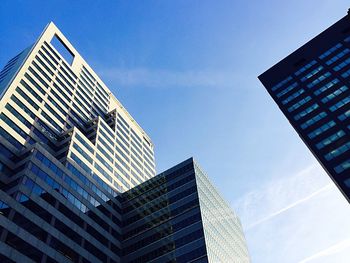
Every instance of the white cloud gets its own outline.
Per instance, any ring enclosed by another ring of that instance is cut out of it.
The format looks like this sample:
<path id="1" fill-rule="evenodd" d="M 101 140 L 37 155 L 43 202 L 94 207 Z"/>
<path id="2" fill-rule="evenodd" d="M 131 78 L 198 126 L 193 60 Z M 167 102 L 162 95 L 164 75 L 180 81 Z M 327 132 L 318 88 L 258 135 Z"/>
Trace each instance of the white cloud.
<path id="1" fill-rule="evenodd" d="M 319 252 L 300 261 L 299 263 L 313 262 L 317 262 L 314 260 L 320 259 L 324 257 L 333 255 L 343 251 L 350 248 L 350 239 L 345 239 Z"/>
<path id="2" fill-rule="evenodd" d="M 194 71 L 173 71 L 158 69 L 137 68 L 133 69 L 112 68 L 110 69 L 104 69 L 100 70 L 100 75 L 105 79 L 110 80 L 113 84 L 122 86 L 123 87 L 142 86 L 156 88 L 183 87 L 199 86 L 212 87 L 225 87 L 230 86 L 237 82 L 237 76 L 232 72 L 223 70 L 223 71 L 202 70 Z"/>
<path id="3" fill-rule="evenodd" d="M 272 216 L 277 215 L 289 208 L 290 208 L 302 201 L 306 198 L 312 196 L 316 192 L 330 184 L 328 177 L 322 169 L 316 162 L 296 174 L 287 174 L 281 175 L 281 178 L 276 179 L 267 184 L 257 188 L 236 201 L 234 206 L 240 216 L 242 221 L 247 228 L 247 230 L 256 225 L 265 221 Z"/>
<path id="4" fill-rule="evenodd" d="M 280 215 L 281 213 L 285 212 L 290 209 L 296 206 L 301 204 L 301 203 L 309 201 L 312 198 L 316 197 L 319 193 L 332 189 L 333 185 L 332 184 L 328 184 L 320 189 L 296 201 L 277 211 L 273 212 L 267 216 L 261 219 L 250 225 L 246 228 L 248 230 L 255 227 L 256 226 L 263 223 L 264 222 L 269 220 L 276 216 Z"/>
<path id="5" fill-rule="evenodd" d="M 349 242 L 350 225 L 347 220 L 350 216 L 350 208 L 348 203 L 318 164 L 315 163 L 296 174 L 286 174 L 254 190 L 235 202 L 236 209 L 244 227 L 249 249 L 253 262 L 266 263 L 274 262 L 293 263 L 298 262 L 303 263 L 311 261 L 315 263 L 346 263 L 350 257 Z"/>

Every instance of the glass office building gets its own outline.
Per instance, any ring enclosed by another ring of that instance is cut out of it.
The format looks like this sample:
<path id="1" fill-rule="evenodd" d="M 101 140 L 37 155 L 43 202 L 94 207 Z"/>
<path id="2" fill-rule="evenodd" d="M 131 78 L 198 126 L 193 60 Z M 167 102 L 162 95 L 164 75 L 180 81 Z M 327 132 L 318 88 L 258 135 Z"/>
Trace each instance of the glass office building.
<path id="1" fill-rule="evenodd" d="M 163 262 L 158 258 L 169 257 L 169 262 L 208 262 L 219 262 L 229 255 L 242 261 L 236 262 L 248 262 L 247 252 L 239 220 L 219 196 L 215 189 L 202 198 L 192 178 L 182 174 L 182 164 L 156 177 L 152 141 L 53 23 L 50 23 L 35 43 L 9 61 L 0 73 L 0 262 Z M 210 220 L 211 211 L 207 198 L 213 198 L 212 202 L 223 205 L 228 211 L 221 227 L 212 227 Z M 206 240 L 207 236 L 216 238 L 225 249 L 222 255 L 217 252 L 218 247 Z M 152 191 L 166 194 L 158 198 L 148 192 L 147 185 L 153 185 L 156 181 L 157 185 Z M 184 238 L 185 227 L 193 231 L 194 237 L 190 239 Z M 179 178 L 171 177 L 168 181 L 166 174 L 176 169 Z M 209 206 L 207 210 L 199 209 L 201 200 Z M 169 238 L 178 243 L 160 246 Z M 189 219 L 175 230 L 174 222 L 182 222 Z M 143 193 L 133 199 L 129 197 L 138 192 Z M 192 163 L 192 177 L 195 166 L 192 160 L 185 163 Z M 152 225 L 152 229 L 143 229 L 144 225 Z M 199 256 L 190 258 L 189 251 Z M 206 180 L 203 185 L 210 185 L 208 189 L 214 189 Z M 186 180 L 177 185 L 184 175 Z M 143 206 L 135 206 L 138 201 Z"/>
<path id="2" fill-rule="evenodd" d="M 350 72 L 350 17 L 347 15 L 261 75 L 258 77 L 281 110 L 302 139 L 327 172 L 346 198 L 350 203 Z"/>
<path id="3" fill-rule="evenodd" d="M 121 197 L 122 201 L 123 243 L 124 262 L 132 263 L 149 262 L 169 263 L 174 262 L 249 262 L 248 252 L 240 221 L 229 206 L 221 197 L 206 175 L 202 172 L 197 163 L 191 158 L 162 173 L 142 184 L 124 193 Z"/>

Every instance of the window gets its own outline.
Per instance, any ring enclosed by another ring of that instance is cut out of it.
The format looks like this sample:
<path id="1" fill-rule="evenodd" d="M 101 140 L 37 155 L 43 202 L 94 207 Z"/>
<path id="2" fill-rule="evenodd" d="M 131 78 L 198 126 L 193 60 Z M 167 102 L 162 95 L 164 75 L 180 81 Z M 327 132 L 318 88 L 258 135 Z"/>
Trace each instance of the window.
<path id="1" fill-rule="evenodd" d="M 341 94 L 347 90 L 348 90 L 348 87 L 347 86 L 343 86 L 341 87 L 332 93 L 328 95 L 321 100 L 323 103 L 327 103 L 329 101 L 333 99 L 337 96 Z"/>
<path id="2" fill-rule="evenodd" d="M 31 123 L 25 118 L 16 110 L 9 104 L 5 104 L 7 105 L 5 106 L 8 111 L 9 109 L 9 113 L 10 111 L 14 117 L 20 120 L 23 124 L 29 128 L 31 127 Z"/>
<path id="3" fill-rule="evenodd" d="M 0 117 L 8 126 L 9 126 L 15 131 L 22 137 L 25 139 L 27 136 L 27 134 L 20 128 L 10 119 L 5 115 L 2 113 L 1 112 Z"/>
<path id="4" fill-rule="evenodd" d="M 94 152 L 93 147 L 90 146 L 77 132 L 75 135 L 75 136 L 80 143 L 89 151 L 93 154 Z"/>
<path id="5" fill-rule="evenodd" d="M 301 68 L 297 71 L 295 73 L 296 76 L 300 75 L 302 73 L 310 68 L 317 63 L 315 60 L 312 60 L 312 61 Z"/>
<path id="6" fill-rule="evenodd" d="M 345 98 L 332 106 L 329 108 L 332 112 L 337 110 L 338 109 L 342 107 L 348 103 L 350 102 L 350 97 L 347 97 Z"/>
<path id="7" fill-rule="evenodd" d="M 349 142 L 347 143 L 346 143 L 330 152 L 325 155 L 325 159 L 329 161 L 330 160 L 336 157 L 349 150 L 350 148 L 350 142 Z"/>
<path id="8" fill-rule="evenodd" d="M 42 102 L 43 99 L 42 99 L 40 95 L 39 95 L 26 83 L 22 80 L 21 79 L 21 84 L 26 88 L 29 93 L 31 93 L 31 95 L 35 97 L 39 102 Z M 15 89 L 18 91 L 17 89 L 19 88 Z"/>
<path id="9" fill-rule="evenodd" d="M 284 105 L 296 98 L 305 92 L 305 90 L 303 89 L 301 89 L 299 90 L 288 97 L 284 100 L 283 99 L 282 104 L 284 104 Z"/>
<path id="10" fill-rule="evenodd" d="M 326 62 L 327 65 L 330 65 L 341 58 L 346 54 L 350 52 L 350 50 L 347 48 L 345 49 L 336 55 L 331 58 L 331 59 Z"/>
<path id="11" fill-rule="evenodd" d="M 345 67 L 349 64 L 350 64 L 350 58 L 347 59 L 333 68 L 335 71 L 338 71 Z"/>
<path id="12" fill-rule="evenodd" d="M 91 157 L 81 148 L 75 143 L 73 143 L 73 148 L 83 156 L 88 162 L 92 164 L 92 160 L 93 161 Z"/>
<path id="13" fill-rule="evenodd" d="M 320 120 L 327 116 L 328 115 L 324 112 L 322 112 L 318 114 L 305 122 L 306 123 L 301 124 L 301 128 L 304 129 L 308 128 L 309 127 Z"/>
<path id="14" fill-rule="evenodd" d="M 326 72 L 326 73 L 320 76 L 314 80 L 309 84 L 306 86 L 309 88 L 311 88 L 318 84 L 325 79 L 331 76 L 331 73 L 330 72 Z"/>
<path id="15" fill-rule="evenodd" d="M 337 132 L 328 137 L 320 142 L 316 144 L 316 147 L 319 149 L 321 149 L 328 145 L 337 140 L 345 135 L 345 132 L 342 130 L 341 130 Z"/>
<path id="16" fill-rule="evenodd" d="M 306 103 L 312 99 L 310 98 L 312 97 L 308 96 L 304 98 L 299 101 L 290 107 L 288 109 L 289 112 L 291 112 L 297 109 L 301 106 L 305 104 Z"/>
<path id="17" fill-rule="evenodd" d="M 294 89 L 294 88 L 298 86 L 298 85 L 296 82 L 287 87 L 285 89 L 281 91 L 277 94 L 275 95 L 279 98 L 286 94 L 290 91 Z"/>
<path id="18" fill-rule="evenodd" d="M 314 92 L 315 95 L 318 95 L 325 91 L 329 89 L 339 82 L 339 81 L 336 77 L 335 79 L 330 82 L 329 82 L 315 91 Z"/>
<path id="19" fill-rule="evenodd" d="M 283 85 L 287 83 L 291 80 L 292 80 L 292 77 L 290 76 L 280 82 L 274 86 L 273 86 L 271 90 L 274 91 L 278 89 L 283 86 Z"/>
<path id="20" fill-rule="evenodd" d="M 304 110 L 300 112 L 296 115 L 294 117 L 295 120 L 299 120 L 299 119 L 304 117 L 308 114 L 312 112 L 318 108 L 319 108 L 319 105 L 316 103 L 312 105 Z"/>
<path id="21" fill-rule="evenodd" d="M 349 110 L 344 113 L 338 116 L 338 119 L 342 121 L 343 121 L 349 117 L 350 117 L 350 110 Z"/>
<path id="22" fill-rule="evenodd" d="M 341 173 L 346 170 L 350 168 L 350 159 L 348 160 L 347 160 L 334 168 L 334 169 L 337 173 Z"/>
<path id="23" fill-rule="evenodd" d="M 338 49 L 342 47 L 343 45 L 340 43 L 337 44 L 323 53 L 323 54 L 318 57 L 321 59 L 323 59 L 328 56 L 334 52 Z"/>
<path id="24" fill-rule="evenodd" d="M 301 82 L 302 80 L 303 82 L 307 80 L 308 79 L 309 79 L 317 74 L 322 70 L 323 70 L 323 66 L 319 66 L 311 72 L 309 73 L 305 76 L 301 78 Z"/>

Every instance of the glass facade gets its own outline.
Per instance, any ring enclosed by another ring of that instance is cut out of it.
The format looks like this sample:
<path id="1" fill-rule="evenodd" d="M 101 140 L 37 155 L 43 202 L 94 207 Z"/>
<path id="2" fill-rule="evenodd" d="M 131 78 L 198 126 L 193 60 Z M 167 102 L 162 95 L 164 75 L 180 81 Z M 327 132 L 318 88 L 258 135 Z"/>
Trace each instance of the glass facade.
<path id="1" fill-rule="evenodd" d="M 234 262 L 250 262 L 247 248 L 241 225 L 239 220 L 232 210 L 221 197 L 206 175 L 201 170 L 196 162 L 191 158 L 148 181 L 124 193 L 121 197 L 123 220 L 123 258 L 125 262 Z"/>
<path id="2" fill-rule="evenodd" d="M 214 227 L 202 219 L 203 212 L 198 188 L 200 175 L 191 159 L 155 177 L 155 164 L 152 141 L 98 77 L 54 24 L 50 23 L 35 44 L 10 60 L 0 74 L 0 262 L 105 262 L 110 263 L 133 262 L 209 262 L 227 262 L 228 254 L 208 257 L 211 252 L 209 235 L 214 236 L 223 247 L 233 249 L 231 259 L 240 256 L 248 263 L 249 260 L 239 220 L 230 212 L 231 217 L 222 228 L 215 228 L 215 232 L 205 230 Z M 216 235 L 223 235 L 223 240 Z M 207 186 L 211 184 L 205 180 Z"/>
<path id="3" fill-rule="evenodd" d="M 220 195 L 216 188 L 211 183 L 208 177 L 202 171 L 197 163 L 194 163 L 194 167 L 202 219 L 208 256 L 209 262 L 249 262 L 249 256 L 241 223 L 239 219 L 224 199 Z"/>
<path id="4" fill-rule="evenodd" d="M 350 19 L 346 16 L 283 60 L 258 77 L 277 104 L 306 144 L 320 162 L 348 200 L 350 202 L 350 189 L 347 182 L 350 177 L 350 127 L 349 123 L 350 109 L 350 33 Z"/>

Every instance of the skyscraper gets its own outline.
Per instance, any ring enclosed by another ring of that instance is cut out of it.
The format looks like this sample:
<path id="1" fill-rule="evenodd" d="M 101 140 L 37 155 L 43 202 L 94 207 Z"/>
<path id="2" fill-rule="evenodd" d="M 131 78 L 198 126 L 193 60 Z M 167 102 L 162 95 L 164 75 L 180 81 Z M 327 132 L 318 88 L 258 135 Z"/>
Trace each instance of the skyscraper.
<path id="1" fill-rule="evenodd" d="M 232 259 L 238 262 L 250 262 L 241 226 L 239 220 L 222 199 L 195 162 L 191 159 L 155 177 L 155 166 L 152 141 L 53 23 L 50 23 L 35 43 L 9 61 L 0 73 L 0 262 L 204 262 L 214 262 Z"/>
<path id="2" fill-rule="evenodd" d="M 347 15 L 320 34 L 259 76 L 259 79 L 307 146 L 327 172 L 346 198 L 350 203 L 350 72 L 350 17 Z"/>
<path id="3" fill-rule="evenodd" d="M 63 163 L 76 163 L 84 170 L 99 177 L 106 183 L 122 192 L 154 176 L 155 170 L 153 151 L 153 145 L 149 137 L 135 121 L 54 24 L 50 23 L 35 44 L 10 60 L 0 74 L 1 106 L 1 122 L 0 134 L 10 142 L 9 148 L 21 150 L 36 142 L 42 142 L 47 150 Z M 11 169 L 4 164 L 4 169 Z"/>

